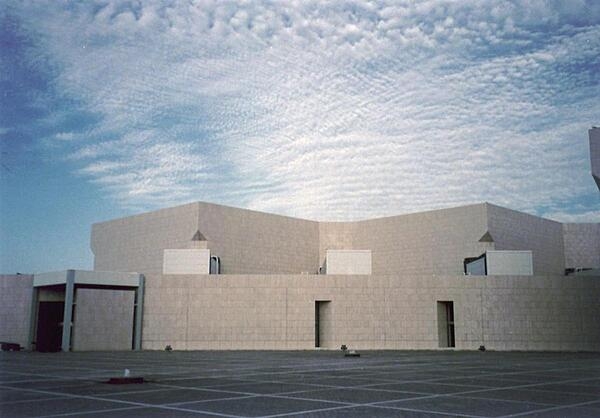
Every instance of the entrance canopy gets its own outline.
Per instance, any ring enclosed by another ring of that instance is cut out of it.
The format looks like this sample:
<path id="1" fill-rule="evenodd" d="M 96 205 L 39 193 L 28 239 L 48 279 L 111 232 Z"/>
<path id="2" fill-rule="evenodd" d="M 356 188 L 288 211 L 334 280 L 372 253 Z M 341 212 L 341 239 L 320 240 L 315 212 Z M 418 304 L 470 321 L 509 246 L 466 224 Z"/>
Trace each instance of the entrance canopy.
<path id="1" fill-rule="evenodd" d="M 74 284 L 83 285 L 102 286 L 116 289 L 129 288 L 137 288 L 143 285 L 143 275 L 135 273 L 103 271 L 67 270 L 61 271 L 35 274 L 33 284 L 34 287 L 50 286 L 63 284 L 65 286 L 70 279 Z"/>
<path id="2" fill-rule="evenodd" d="M 141 339 L 143 304 L 144 282 L 144 275 L 137 273 L 116 272 L 104 271 L 65 270 L 34 275 L 33 284 L 33 292 L 32 311 L 30 329 L 30 346 L 36 334 L 36 329 L 38 313 L 38 289 L 46 287 L 64 286 L 65 292 L 61 350 L 70 352 L 71 346 L 71 338 L 73 322 L 73 306 L 75 290 L 81 288 L 94 289 L 127 290 L 135 291 L 134 307 L 133 340 L 133 349 L 141 350 Z"/>

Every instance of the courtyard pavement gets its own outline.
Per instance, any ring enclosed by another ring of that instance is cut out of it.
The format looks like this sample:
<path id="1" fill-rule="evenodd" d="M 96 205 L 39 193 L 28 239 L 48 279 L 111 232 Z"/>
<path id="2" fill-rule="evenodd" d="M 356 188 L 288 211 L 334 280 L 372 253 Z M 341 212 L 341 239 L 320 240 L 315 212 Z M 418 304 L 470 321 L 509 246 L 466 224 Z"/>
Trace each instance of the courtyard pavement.
<path id="1" fill-rule="evenodd" d="M 438 417 L 451 416 L 480 417 L 600 417 L 600 353 L 472 352 L 450 351 L 367 351 L 359 358 L 345 358 L 341 351 L 217 351 L 161 352 L 90 352 L 54 353 L 0 352 L 0 417 L 30 417 L 71 416 L 94 417 L 283 417 L 296 416 L 319 417 Z M 111 385 L 104 383 L 108 378 L 122 376 L 126 368 L 134 376 L 143 376 L 148 382 L 143 384 Z"/>

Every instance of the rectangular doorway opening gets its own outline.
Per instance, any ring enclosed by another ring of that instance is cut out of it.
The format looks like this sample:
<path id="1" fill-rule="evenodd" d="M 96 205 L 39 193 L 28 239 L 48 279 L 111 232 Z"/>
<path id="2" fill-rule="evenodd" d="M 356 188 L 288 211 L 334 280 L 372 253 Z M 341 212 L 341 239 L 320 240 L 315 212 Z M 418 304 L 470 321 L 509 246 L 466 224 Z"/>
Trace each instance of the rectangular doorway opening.
<path id="1" fill-rule="evenodd" d="M 330 335 L 331 320 L 330 315 L 330 301 L 315 301 L 315 348 L 325 347 L 328 340 L 331 336 Z"/>
<path id="2" fill-rule="evenodd" d="M 438 331 L 439 343 L 439 347 L 444 348 L 455 347 L 455 338 L 454 315 L 453 301 L 438 301 L 437 304 Z"/>
<path id="3" fill-rule="evenodd" d="M 60 301 L 39 302 L 37 323 L 36 344 L 36 350 L 42 352 L 56 352 L 61 351 L 63 326 L 64 306 L 64 302 Z"/>

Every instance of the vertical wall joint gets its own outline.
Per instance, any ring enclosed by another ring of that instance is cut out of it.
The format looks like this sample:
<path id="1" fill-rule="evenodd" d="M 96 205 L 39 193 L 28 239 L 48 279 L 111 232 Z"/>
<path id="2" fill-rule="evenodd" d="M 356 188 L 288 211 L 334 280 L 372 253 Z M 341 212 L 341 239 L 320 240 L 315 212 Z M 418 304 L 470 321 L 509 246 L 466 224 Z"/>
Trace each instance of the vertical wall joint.
<path id="1" fill-rule="evenodd" d="M 34 286 L 32 288 L 32 294 L 30 314 L 30 324 L 27 348 L 34 351 L 34 343 L 36 336 L 37 327 L 38 309 L 38 288 Z"/>
<path id="2" fill-rule="evenodd" d="M 139 283 L 135 293 L 134 320 L 134 339 L 133 350 L 141 350 L 142 346 L 143 305 L 144 299 L 144 291 L 145 279 L 144 275 L 140 274 L 139 279 Z"/>
<path id="3" fill-rule="evenodd" d="M 71 344 L 72 317 L 74 297 L 74 284 L 75 270 L 67 270 L 67 273 L 65 289 L 65 296 L 63 320 L 62 341 L 61 348 L 63 352 L 70 352 Z"/>

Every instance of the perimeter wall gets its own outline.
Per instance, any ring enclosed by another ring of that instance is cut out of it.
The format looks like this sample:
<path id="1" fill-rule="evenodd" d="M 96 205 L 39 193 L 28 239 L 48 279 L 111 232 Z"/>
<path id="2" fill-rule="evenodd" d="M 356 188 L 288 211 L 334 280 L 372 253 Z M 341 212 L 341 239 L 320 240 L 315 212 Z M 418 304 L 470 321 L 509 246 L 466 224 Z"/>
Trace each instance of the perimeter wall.
<path id="1" fill-rule="evenodd" d="M 476 349 L 481 345 L 494 350 L 600 350 L 600 277 L 522 276 L 467 277 L 463 276 L 346 276 L 300 275 L 170 276 L 147 275 L 144 311 L 143 349 L 163 349 L 167 344 L 177 349 L 315 349 L 315 301 L 329 302 L 321 321 L 327 325 L 327 334 L 321 337 L 324 348 L 337 349 L 343 344 L 356 349 L 436 349 L 440 347 L 438 332 L 438 302 L 453 301 L 457 349 Z"/>
<path id="2" fill-rule="evenodd" d="M 73 324 L 72 351 L 127 350 L 132 350 L 134 311 L 134 291 L 128 290 L 96 289 L 78 288 L 75 292 L 75 312 Z"/>
<path id="3" fill-rule="evenodd" d="M 33 275 L 0 275 L 0 341 L 18 343 L 23 347 L 27 348 L 29 339 L 32 295 Z"/>

